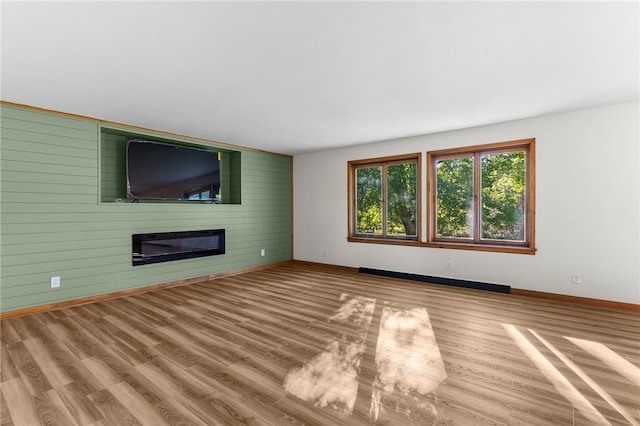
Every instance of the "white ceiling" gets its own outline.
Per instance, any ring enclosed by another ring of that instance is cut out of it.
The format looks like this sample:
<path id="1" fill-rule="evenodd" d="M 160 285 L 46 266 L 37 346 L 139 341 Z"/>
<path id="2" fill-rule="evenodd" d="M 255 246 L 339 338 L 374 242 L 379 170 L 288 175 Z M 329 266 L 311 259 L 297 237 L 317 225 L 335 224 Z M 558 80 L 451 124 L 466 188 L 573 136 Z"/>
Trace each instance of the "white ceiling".
<path id="1" fill-rule="evenodd" d="M 3 100 L 287 154 L 297 154 L 395 138 L 436 132 L 639 99 L 639 2 L 219 2 L 2 2 L 1 96 Z"/>

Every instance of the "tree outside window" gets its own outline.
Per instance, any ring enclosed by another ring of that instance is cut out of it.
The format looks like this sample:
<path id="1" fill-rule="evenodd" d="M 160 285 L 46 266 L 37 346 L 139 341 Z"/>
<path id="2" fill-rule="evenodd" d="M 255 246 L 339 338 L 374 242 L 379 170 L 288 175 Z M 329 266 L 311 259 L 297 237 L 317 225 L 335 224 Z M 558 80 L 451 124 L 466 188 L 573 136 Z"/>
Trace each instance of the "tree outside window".
<path id="1" fill-rule="evenodd" d="M 489 249 L 497 251 L 511 251 L 503 248 L 513 247 L 513 251 L 534 252 L 534 204 L 535 200 L 534 185 L 534 139 L 529 139 L 488 145 L 428 152 L 428 211 L 429 223 L 427 244 L 439 247 Z"/>
<path id="2" fill-rule="evenodd" d="M 407 156 L 390 157 L 349 162 L 349 184 L 350 228 L 349 233 L 350 239 L 363 239 L 418 240 L 419 202 L 419 195 L 420 153 Z"/>

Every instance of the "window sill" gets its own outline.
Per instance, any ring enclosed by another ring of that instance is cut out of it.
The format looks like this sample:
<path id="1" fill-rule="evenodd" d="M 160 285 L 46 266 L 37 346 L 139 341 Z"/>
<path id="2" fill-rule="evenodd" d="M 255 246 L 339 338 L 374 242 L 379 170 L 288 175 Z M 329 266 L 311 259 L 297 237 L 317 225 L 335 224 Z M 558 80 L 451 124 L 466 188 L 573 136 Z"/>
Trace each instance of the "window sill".
<path id="1" fill-rule="evenodd" d="M 377 244 L 388 245 L 394 245 L 422 247 L 464 250 L 508 253 L 534 255 L 538 249 L 535 248 L 518 246 L 496 245 L 482 245 L 459 243 L 431 242 L 424 242 L 408 239 L 398 239 L 370 237 L 352 236 L 347 237 L 348 242 Z"/>
<path id="2" fill-rule="evenodd" d="M 423 246 L 423 243 L 414 239 L 390 238 L 385 238 L 354 236 L 347 237 L 348 242 L 367 243 L 379 244 L 392 245 L 415 246 Z"/>
<path id="3" fill-rule="evenodd" d="M 423 244 L 425 247 L 451 249 L 466 250 L 478 251 L 497 252 L 505 253 L 526 254 L 532 255 L 536 253 L 537 249 L 534 247 L 519 246 L 503 245 L 492 245 L 488 244 L 484 245 L 478 244 L 452 243 L 438 242 L 428 242 Z"/>

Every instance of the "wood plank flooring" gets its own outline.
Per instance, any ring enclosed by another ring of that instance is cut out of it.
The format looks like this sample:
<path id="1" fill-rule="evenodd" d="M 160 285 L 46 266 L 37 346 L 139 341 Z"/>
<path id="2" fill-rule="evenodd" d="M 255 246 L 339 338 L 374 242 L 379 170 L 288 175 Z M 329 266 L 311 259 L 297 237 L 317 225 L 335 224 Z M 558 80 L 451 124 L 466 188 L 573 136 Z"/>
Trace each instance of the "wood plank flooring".
<path id="1" fill-rule="evenodd" d="M 0 426 L 37 425 L 325 425 L 640 425 L 640 317 L 637 313 L 364 275 L 348 269 L 295 262 L 260 271 L 1 321 L 1 363 Z"/>

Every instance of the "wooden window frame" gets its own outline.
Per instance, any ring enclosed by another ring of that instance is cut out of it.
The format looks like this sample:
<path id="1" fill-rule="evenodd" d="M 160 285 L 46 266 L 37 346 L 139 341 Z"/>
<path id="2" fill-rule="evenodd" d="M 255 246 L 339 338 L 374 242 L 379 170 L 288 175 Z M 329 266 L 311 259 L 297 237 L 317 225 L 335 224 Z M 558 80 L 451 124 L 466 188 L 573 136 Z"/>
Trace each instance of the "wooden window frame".
<path id="1" fill-rule="evenodd" d="M 401 155 L 349 161 L 348 164 L 348 235 L 347 240 L 351 242 L 358 242 L 403 245 L 420 245 L 422 224 L 422 203 L 421 199 L 422 191 L 422 157 L 421 153 L 413 153 Z M 387 185 L 386 172 L 386 167 L 390 165 L 405 163 L 416 162 L 416 236 L 386 235 L 376 235 L 356 233 L 356 183 L 355 176 L 357 168 L 370 167 L 382 167 L 383 174 L 382 185 L 383 231 L 386 226 Z"/>
<path id="2" fill-rule="evenodd" d="M 489 251 L 511 253 L 532 254 L 536 253 L 535 241 L 535 138 L 450 149 L 446 149 L 427 152 L 427 240 L 425 245 L 429 247 L 455 249 Z M 525 242 L 486 240 L 480 239 L 480 172 L 480 167 L 474 167 L 474 223 L 473 240 L 448 238 L 437 238 L 436 232 L 436 162 L 443 159 L 454 158 L 466 155 L 474 155 L 474 165 L 478 165 L 481 154 L 494 153 L 517 152 L 515 151 L 526 151 L 525 202 Z"/>

